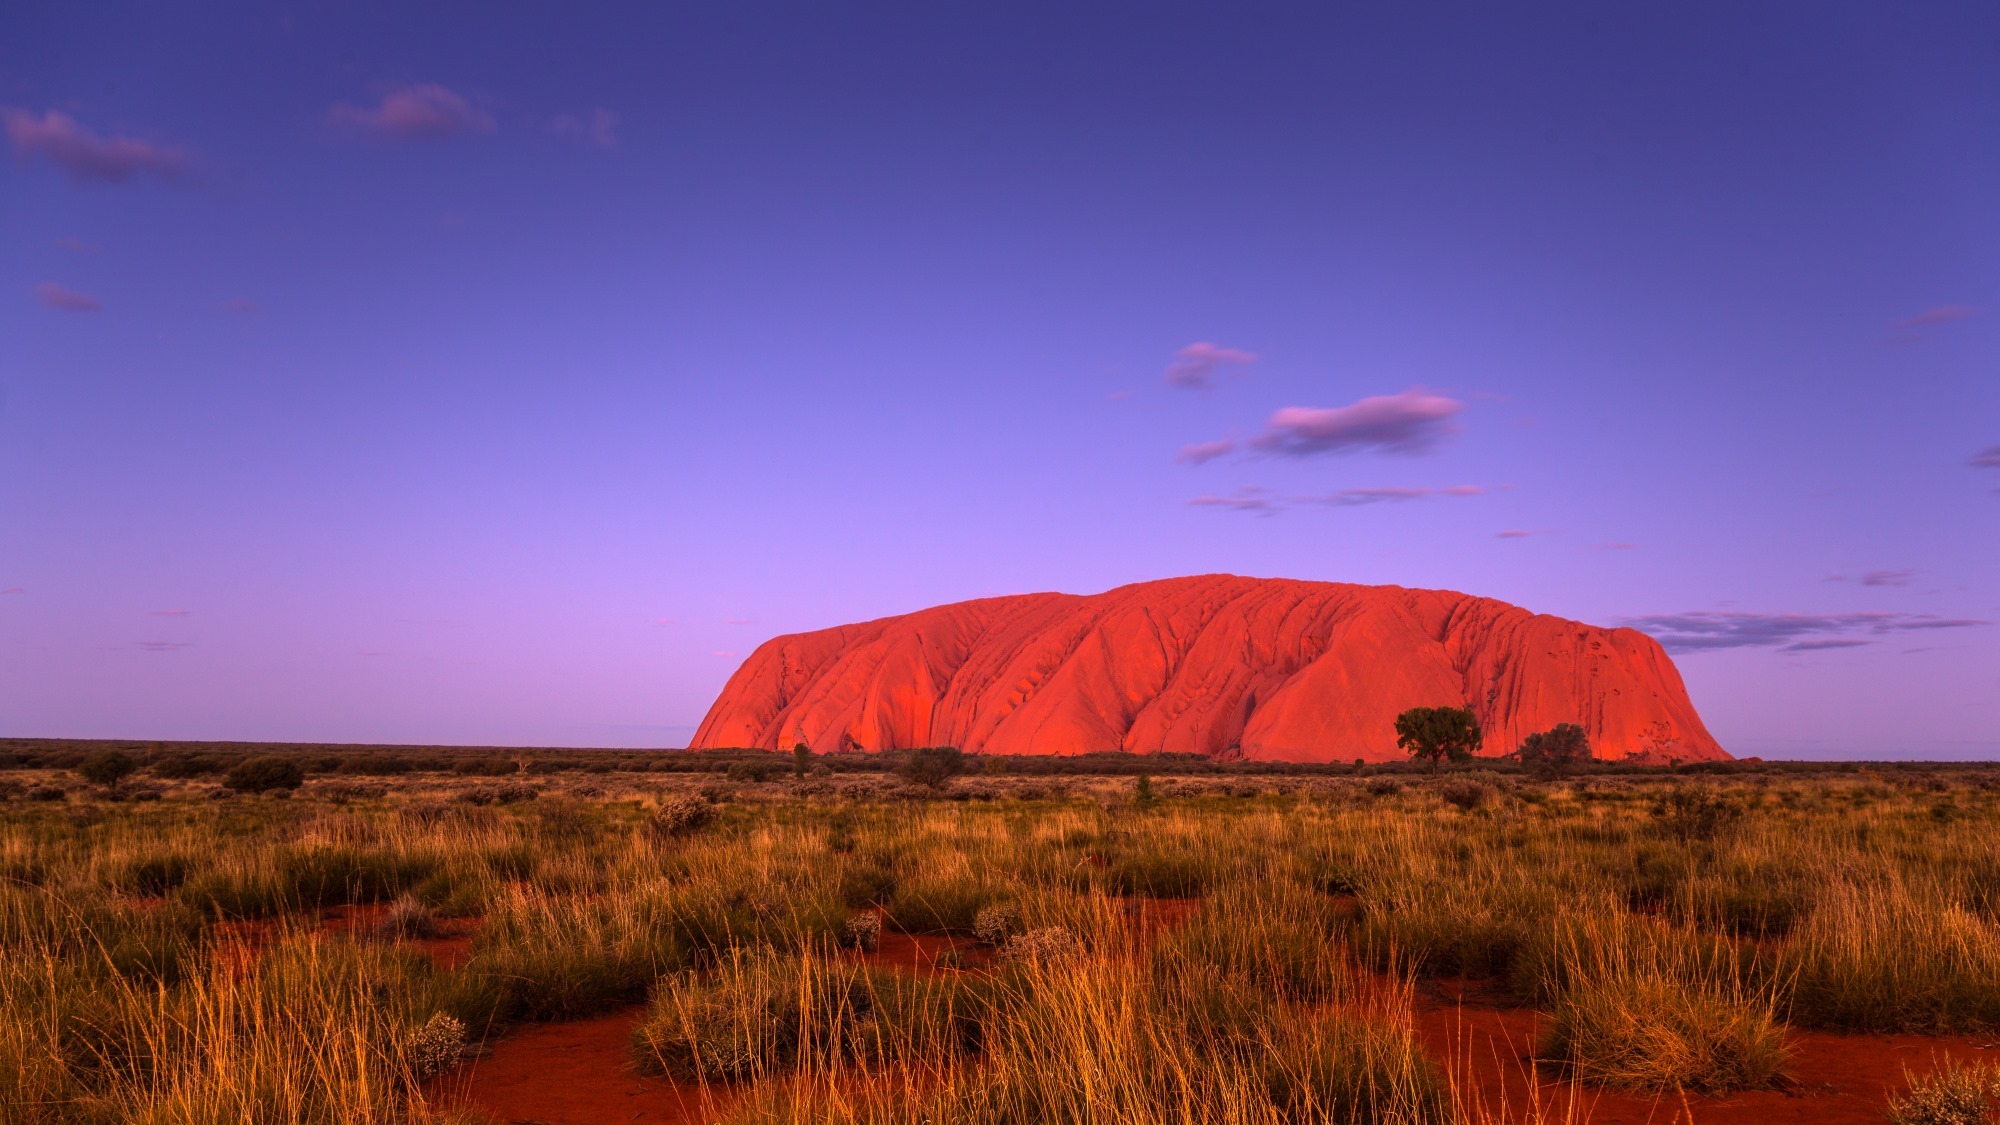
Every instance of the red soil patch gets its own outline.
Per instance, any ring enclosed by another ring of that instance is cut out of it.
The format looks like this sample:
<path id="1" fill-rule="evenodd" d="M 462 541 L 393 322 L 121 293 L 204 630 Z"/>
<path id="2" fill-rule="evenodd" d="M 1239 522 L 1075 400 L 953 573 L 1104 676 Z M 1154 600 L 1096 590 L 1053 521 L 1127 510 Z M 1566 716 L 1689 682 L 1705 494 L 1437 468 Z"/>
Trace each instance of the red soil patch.
<path id="1" fill-rule="evenodd" d="M 303 918 L 284 920 L 261 919 L 218 922 L 214 928 L 217 962 L 237 972 L 247 969 L 261 952 L 286 935 L 305 928 Z M 479 919 L 441 920 L 441 933 L 434 938 L 396 939 L 396 944 L 428 953 L 442 970 L 460 968 L 472 955 L 472 936 L 479 926 Z M 317 932 L 367 938 L 389 908 L 384 903 L 323 908 L 313 924 Z"/>
<path id="2" fill-rule="evenodd" d="M 1904 1067 L 1921 1076 L 1945 1055 L 1964 1061 L 1993 1058 L 1981 1040 L 1959 1037 L 1837 1035 L 1818 1032 L 1792 1032 L 1787 1039 L 1793 1052 L 1786 1089 L 1738 1092 L 1721 1097 L 1673 1093 L 1649 1096 L 1571 1085 L 1545 1065 L 1536 1073 L 1532 1058 L 1539 1031 L 1539 1017 L 1531 1010 L 1497 1004 L 1463 981 L 1439 981 L 1417 991 L 1415 1020 L 1418 1036 L 1432 1056 L 1445 1062 L 1464 1095 L 1490 1112 L 1511 1119 L 1527 1117 L 1531 1104 L 1550 1120 L 1619 1125 L 1880 1125 L 1888 1096 L 1905 1088 Z"/>
<path id="3" fill-rule="evenodd" d="M 962 968 L 984 968 L 992 963 L 994 950 L 968 938 L 938 935 L 910 935 L 885 928 L 879 936 L 877 949 L 871 952 L 851 951 L 848 956 L 869 965 L 901 969 L 919 973 L 948 972 L 936 964 L 937 958 L 947 952 L 955 952 L 963 959 Z"/>
<path id="4" fill-rule="evenodd" d="M 631 1064 L 631 1031 L 644 1019 L 645 1007 L 636 1007 L 588 1020 L 522 1027 L 493 1046 L 489 1054 L 464 1065 L 432 1085 L 431 1095 L 448 1108 L 480 1108 L 507 1125 L 616 1125 L 620 1123 L 694 1123 L 712 1120 L 734 1095 L 727 1088 L 677 1085 L 667 1079 L 641 1076 Z"/>

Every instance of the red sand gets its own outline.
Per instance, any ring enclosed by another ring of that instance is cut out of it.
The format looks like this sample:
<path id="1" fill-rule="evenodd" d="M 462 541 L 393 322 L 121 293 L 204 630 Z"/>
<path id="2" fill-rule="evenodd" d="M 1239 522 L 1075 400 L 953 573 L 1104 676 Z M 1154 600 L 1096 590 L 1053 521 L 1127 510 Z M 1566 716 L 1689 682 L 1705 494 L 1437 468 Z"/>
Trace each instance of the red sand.
<path id="1" fill-rule="evenodd" d="M 1523 1119 L 1532 1100 L 1547 1120 L 1604 1125 L 1880 1125 L 1888 1094 L 1905 1086 L 1904 1068 L 1921 1075 L 1942 1055 L 1964 1060 L 1993 1058 L 1992 1043 L 1963 1037 L 1846 1036 L 1807 1032 L 1792 1034 L 1791 1080 L 1784 1090 L 1742 1092 L 1719 1098 L 1674 1094 L 1651 1097 L 1574 1087 L 1545 1071 L 1535 1076 L 1531 1058 L 1539 1026 L 1536 1012 L 1498 1002 L 1478 982 L 1439 981 L 1420 984 L 1416 996 L 1416 1029 L 1427 1050 L 1447 1066 L 1466 1097 L 1496 1117 Z M 593 1019 L 522 1028 L 437 1087 L 445 1104 L 479 1106 L 510 1125 L 595 1125 L 606 1122 L 707 1122 L 737 1096 L 731 1089 L 686 1087 L 638 1076 L 630 1063 L 629 1040 L 643 1007 Z M 934 973 L 937 954 L 958 949 L 974 967 L 990 962 L 992 951 L 962 938 L 906 935 L 885 929 L 876 952 L 853 955 L 869 963 Z M 1135 926 L 1151 933 L 1177 925 L 1199 909 L 1199 900 L 1136 900 L 1129 904 Z"/>
<path id="2" fill-rule="evenodd" d="M 432 1094 L 446 1106 L 475 1106 L 488 1112 L 497 1122 L 545 1125 L 614 1125 L 618 1123 L 690 1123 L 711 1121 L 733 1096 L 724 1088 L 679 1087 L 666 1079 L 641 1077 L 631 1065 L 630 1034 L 645 1014 L 641 1005 L 612 1014 L 580 1021 L 523 1027 L 493 1046 L 488 1055 L 469 1064 L 437 1084 Z"/>
<path id="3" fill-rule="evenodd" d="M 1717 1099 L 1692 1093 L 1645 1096 L 1574 1087 L 1542 1069 L 1533 1097 L 1548 1120 L 1611 1125 L 1881 1125 L 1888 1093 L 1905 1088 L 1904 1068 L 1920 1076 L 1944 1055 L 1964 1061 L 1993 1058 L 1986 1041 L 1959 1037 L 1839 1035 L 1797 1031 L 1791 1035 L 1790 1081 L 1783 1090 L 1737 1092 Z M 1530 1103 L 1531 1058 L 1538 1034 L 1538 1017 L 1532 1010 L 1495 1004 L 1482 996 L 1476 983 L 1442 981 L 1418 988 L 1416 1020 L 1418 1035 L 1431 1055 L 1446 1062 L 1465 1095 L 1497 1115 L 1519 1118 Z"/>

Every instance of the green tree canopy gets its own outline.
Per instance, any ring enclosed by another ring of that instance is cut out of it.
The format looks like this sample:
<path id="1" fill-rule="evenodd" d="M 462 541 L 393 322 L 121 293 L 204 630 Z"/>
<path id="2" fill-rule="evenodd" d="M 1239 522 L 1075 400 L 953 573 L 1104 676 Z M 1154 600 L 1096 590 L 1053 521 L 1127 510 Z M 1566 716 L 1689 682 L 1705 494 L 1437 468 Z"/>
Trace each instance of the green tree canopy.
<path id="1" fill-rule="evenodd" d="M 1578 724 L 1562 723 L 1547 731 L 1529 734 L 1513 755 L 1525 766 L 1537 773 L 1548 776 L 1559 776 L 1590 760 L 1592 756 L 1586 730 Z"/>
<path id="2" fill-rule="evenodd" d="M 1426 761 L 1433 771 L 1441 761 L 1467 761 L 1481 745 L 1482 734 L 1475 715 L 1470 708 L 1448 707 L 1417 707 L 1402 712 L 1395 720 L 1398 747 L 1406 750 L 1414 760 Z"/>

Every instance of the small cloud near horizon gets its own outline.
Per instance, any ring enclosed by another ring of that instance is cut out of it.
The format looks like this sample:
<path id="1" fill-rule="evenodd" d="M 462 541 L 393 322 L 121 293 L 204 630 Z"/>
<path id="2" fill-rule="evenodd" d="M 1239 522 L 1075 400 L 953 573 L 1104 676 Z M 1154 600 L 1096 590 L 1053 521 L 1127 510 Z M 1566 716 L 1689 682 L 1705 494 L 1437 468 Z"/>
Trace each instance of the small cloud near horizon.
<path id="1" fill-rule="evenodd" d="M 1595 544 L 1596 549 L 1610 551 L 1635 550 L 1638 544 L 1624 541 L 1611 541 Z"/>
<path id="2" fill-rule="evenodd" d="M 0 589 L 0 595 L 7 595 L 22 594 L 25 592 L 23 587 L 17 586 Z"/>
<path id="3" fill-rule="evenodd" d="M 191 616 L 191 611 L 184 609 L 166 609 L 151 611 L 148 615 L 158 617 L 182 618 Z"/>
<path id="4" fill-rule="evenodd" d="M 726 618 L 724 623 L 732 625 L 746 625 L 755 623 L 755 619 L 743 617 L 737 618 Z"/>
<path id="5" fill-rule="evenodd" d="M 1963 321 L 1975 315 L 1977 310 L 1971 307 L 1960 305 L 1944 305 L 1929 309 L 1916 315 L 1894 323 L 1892 327 L 1904 331 Z"/>
<path id="6" fill-rule="evenodd" d="M 1204 390 L 1211 388 L 1214 377 L 1226 371 L 1236 371 L 1258 360 L 1257 354 L 1239 349 L 1230 348 L 1199 340 L 1180 349 L 1165 371 L 1163 380 L 1166 385 L 1182 389 Z"/>
<path id="7" fill-rule="evenodd" d="M 1872 587 L 1905 587 L 1910 585 L 1919 571 L 1915 567 L 1906 569 L 1869 571 L 1862 574 L 1859 580 L 1861 585 Z"/>
<path id="8" fill-rule="evenodd" d="M 579 142 L 589 147 L 606 150 L 617 147 L 619 140 L 617 135 L 618 115 L 612 111 L 599 107 L 583 115 L 559 114 L 550 120 L 549 131 L 558 137 Z"/>
<path id="9" fill-rule="evenodd" d="M 76 182 L 124 182 L 143 172 L 167 178 L 178 177 L 185 169 L 189 158 L 184 150 L 126 136 L 101 137 L 64 112 L 47 110 L 38 118 L 33 112 L 13 107 L 0 107 L 0 124 L 18 158 L 41 157 L 60 169 Z"/>
<path id="10" fill-rule="evenodd" d="M 65 312 L 92 313 L 102 311 L 103 305 L 98 299 L 53 281 L 45 281 L 35 286 L 33 291 L 37 299 L 47 307 Z"/>
<path id="11" fill-rule="evenodd" d="M 716 650 L 711 655 L 718 658 L 733 659 L 740 659 L 741 653 L 732 651 Z"/>
<path id="12" fill-rule="evenodd" d="M 1846 647 L 1869 642 L 1863 637 L 1828 635 L 1862 633 L 1874 635 L 1991 625 L 1991 620 L 1888 612 L 1820 614 L 1698 611 L 1680 614 L 1651 615 L 1618 619 L 1616 624 L 1646 632 L 1674 654 L 1769 646 L 1790 652 Z"/>
<path id="13" fill-rule="evenodd" d="M 1438 497 L 1469 497 L 1485 495 L 1490 489 L 1477 485 L 1457 485 L 1441 488 L 1396 486 L 1348 488 L 1329 493 L 1282 496 L 1272 495 L 1270 489 L 1247 485 L 1228 495 L 1207 494 L 1186 501 L 1190 506 L 1252 512 L 1267 515 L 1298 506 L 1311 506 L 1345 508 L 1423 500 Z"/>
<path id="14" fill-rule="evenodd" d="M 246 297 L 237 297 L 224 300 L 218 303 L 218 308 L 224 312 L 239 316 L 253 316 L 261 312 L 261 306 L 256 300 Z"/>
<path id="15" fill-rule="evenodd" d="M 138 641 L 136 646 L 144 651 L 160 653 L 180 651 L 193 646 L 191 642 L 169 641 Z"/>
<path id="16" fill-rule="evenodd" d="M 93 254 L 102 250 L 101 246 L 73 237 L 60 237 L 55 240 L 56 245 L 71 252 L 81 254 Z"/>
<path id="17" fill-rule="evenodd" d="M 1496 538 L 1503 539 L 1519 539 L 1532 537 L 1534 532 L 1523 529 L 1507 529 L 1496 533 Z"/>
<path id="18" fill-rule="evenodd" d="M 497 121 L 462 95 L 434 82 L 400 86 L 386 92 L 375 106 L 364 108 L 338 102 L 327 113 L 328 122 L 344 129 L 393 141 L 440 140 L 468 134 L 490 134 L 497 131 Z"/>
<path id="19" fill-rule="evenodd" d="M 1967 463 L 1970 467 L 2000 469 L 2000 445 L 1995 445 L 1987 448 L 1969 459 Z"/>

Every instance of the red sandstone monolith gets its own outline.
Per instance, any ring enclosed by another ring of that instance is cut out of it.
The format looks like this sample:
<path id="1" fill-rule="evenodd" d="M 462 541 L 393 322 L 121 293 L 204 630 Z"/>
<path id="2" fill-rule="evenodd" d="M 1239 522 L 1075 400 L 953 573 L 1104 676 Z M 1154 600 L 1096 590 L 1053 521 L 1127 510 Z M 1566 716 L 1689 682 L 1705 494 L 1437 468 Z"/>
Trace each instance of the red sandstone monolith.
<path id="1" fill-rule="evenodd" d="M 1585 726 L 1597 757 L 1695 761 L 1729 758 L 1701 724 L 1671 659 L 1654 639 L 1632 629 L 1595 627 L 1452 591 L 1211 575 L 1133 584 L 1090 596 L 1045 593 L 983 599 L 769 640 L 743 663 L 711 707 L 692 746 L 788 749 L 802 741 L 819 753 L 948 745 L 985 754 L 1074 754 L 1108 750 L 1187 752 L 1219 757 L 1310 762 L 1401 759 L 1393 728 L 1394 716 L 1411 706 L 1470 706 L 1480 719 L 1488 755 L 1509 753 L 1527 734 L 1570 721 Z"/>

